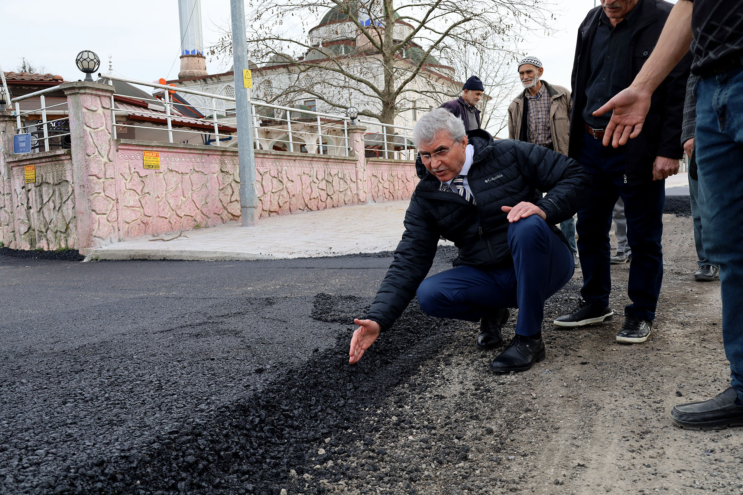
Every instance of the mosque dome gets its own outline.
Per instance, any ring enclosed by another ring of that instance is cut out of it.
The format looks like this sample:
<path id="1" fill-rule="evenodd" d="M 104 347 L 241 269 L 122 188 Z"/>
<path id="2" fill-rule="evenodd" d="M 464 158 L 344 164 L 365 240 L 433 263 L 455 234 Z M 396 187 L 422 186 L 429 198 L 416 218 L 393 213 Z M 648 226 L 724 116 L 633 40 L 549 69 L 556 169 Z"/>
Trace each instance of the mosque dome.
<path id="1" fill-rule="evenodd" d="M 341 7 L 336 5 L 330 9 L 328 11 L 323 17 L 319 24 L 314 29 L 331 23 L 349 20 L 349 16 L 342 11 Z M 354 0 L 348 2 L 349 10 L 354 16 L 358 18 L 358 3 Z M 394 15 L 395 21 L 400 18 L 399 14 L 395 11 Z"/>

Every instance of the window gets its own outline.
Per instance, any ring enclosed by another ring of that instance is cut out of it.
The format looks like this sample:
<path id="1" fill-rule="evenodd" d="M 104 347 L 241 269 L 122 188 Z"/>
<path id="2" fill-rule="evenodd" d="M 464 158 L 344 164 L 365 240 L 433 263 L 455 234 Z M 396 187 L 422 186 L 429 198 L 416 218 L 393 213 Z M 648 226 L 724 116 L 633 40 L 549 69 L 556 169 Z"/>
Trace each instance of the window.
<path id="1" fill-rule="evenodd" d="M 232 85 L 228 85 L 224 88 L 223 93 L 223 95 L 229 97 L 234 98 L 235 96 L 235 91 L 233 86 Z"/>
<path id="2" fill-rule="evenodd" d="M 314 100 L 306 100 L 304 101 L 304 105 L 308 107 L 310 111 L 317 111 L 317 109 L 316 100 L 312 99 Z"/>

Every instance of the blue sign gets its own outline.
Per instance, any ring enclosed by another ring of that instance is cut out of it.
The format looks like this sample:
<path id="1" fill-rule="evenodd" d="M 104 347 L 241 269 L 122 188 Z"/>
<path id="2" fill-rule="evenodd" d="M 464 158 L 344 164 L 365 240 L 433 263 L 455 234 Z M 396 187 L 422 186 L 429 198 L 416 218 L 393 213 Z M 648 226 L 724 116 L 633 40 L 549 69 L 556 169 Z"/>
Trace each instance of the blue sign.
<path id="1" fill-rule="evenodd" d="M 31 152 L 31 146 L 32 142 L 30 134 L 15 134 L 14 137 L 14 154 L 25 154 Z"/>

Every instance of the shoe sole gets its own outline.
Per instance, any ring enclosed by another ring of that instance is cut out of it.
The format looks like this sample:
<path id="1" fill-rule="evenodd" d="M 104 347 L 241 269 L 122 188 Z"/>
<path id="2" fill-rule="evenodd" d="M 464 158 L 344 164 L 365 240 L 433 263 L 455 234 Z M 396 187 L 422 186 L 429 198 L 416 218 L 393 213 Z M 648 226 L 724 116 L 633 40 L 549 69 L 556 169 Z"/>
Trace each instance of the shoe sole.
<path id="1" fill-rule="evenodd" d="M 497 374 L 507 374 L 511 372 L 524 372 L 529 370 L 537 363 L 544 361 L 546 358 L 546 351 L 538 356 L 532 364 L 527 367 L 516 368 L 512 368 L 507 370 L 493 370 L 491 367 L 491 371 Z"/>
<path id="2" fill-rule="evenodd" d="M 707 431 L 712 430 L 719 430 L 731 427 L 743 427 L 743 420 L 736 420 L 732 422 L 717 421 L 713 422 L 692 424 L 684 423 L 671 416 L 672 422 L 678 427 L 689 430 L 703 430 Z"/>
<path id="3" fill-rule="evenodd" d="M 630 260 L 625 260 L 623 261 L 610 261 L 610 264 L 613 265 L 617 265 L 629 263 Z"/>
<path id="4" fill-rule="evenodd" d="M 620 343 L 627 344 L 634 344 L 643 343 L 647 341 L 650 336 L 651 336 L 652 332 L 650 332 L 647 336 L 634 338 L 630 337 L 620 337 L 618 334 L 616 337 L 616 341 Z"/>
<path id="5" fill-rule="evenodd" d="M 601 323 L 612 320 L 614 313 L 612 310 L 611 312 L 607 314 L 600 317 L 583 320 L 575 322 L 562 322 L 557 320 L 553 321 L 555 326 L 570 328 L 578 327 L 595 324 Z"/>
<path id="6" fill-rule="evenodd" d="M 709 282 L 713 281 L 718 280 L 718 277 L 703 277 L 695 276 L 695 280 L 697 281 L 704 282 Z"/>

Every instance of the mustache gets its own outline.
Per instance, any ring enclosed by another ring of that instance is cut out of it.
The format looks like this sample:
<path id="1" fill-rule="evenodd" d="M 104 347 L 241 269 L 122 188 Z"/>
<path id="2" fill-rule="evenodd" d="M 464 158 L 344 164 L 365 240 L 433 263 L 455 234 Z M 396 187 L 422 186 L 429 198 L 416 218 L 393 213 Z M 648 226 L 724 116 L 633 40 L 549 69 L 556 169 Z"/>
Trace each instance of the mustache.
<path id="1" fill-rule="evenodd" d="M 619 8 L 623 5 L 621 3 L 617 2 L 609 4 L 610 3 L 603 3 L 603 7 L 606 8 Z"/>

